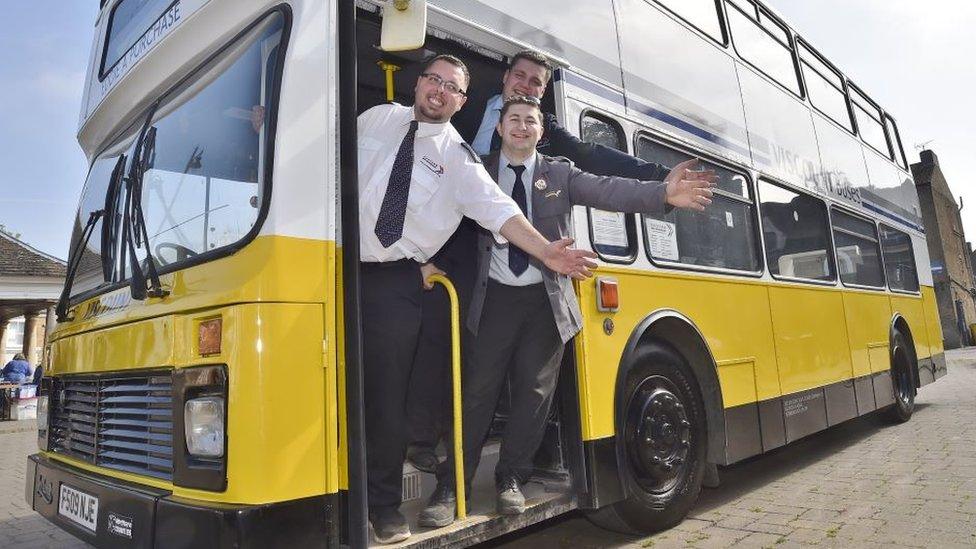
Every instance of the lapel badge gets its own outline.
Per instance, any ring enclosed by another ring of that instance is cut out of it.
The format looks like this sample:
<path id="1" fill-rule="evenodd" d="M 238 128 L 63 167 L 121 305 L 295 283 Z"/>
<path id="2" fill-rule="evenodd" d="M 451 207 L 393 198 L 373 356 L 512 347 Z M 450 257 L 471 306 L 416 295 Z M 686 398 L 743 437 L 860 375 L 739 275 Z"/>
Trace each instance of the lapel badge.
<path id="1" fill-rule="evenodd" d="M 535 188 L 540 191 L 542 191 L 546 189 L 547 188 L 547 184 L 545 180 L 541 178 L 534 183 Z"/>

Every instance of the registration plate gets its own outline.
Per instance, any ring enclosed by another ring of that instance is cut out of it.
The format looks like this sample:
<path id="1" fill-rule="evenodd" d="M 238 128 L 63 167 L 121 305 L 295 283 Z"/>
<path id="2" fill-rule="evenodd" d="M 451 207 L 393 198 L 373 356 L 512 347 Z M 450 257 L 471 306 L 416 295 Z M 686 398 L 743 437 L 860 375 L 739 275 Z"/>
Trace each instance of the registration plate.
<path id="1" fill-rule="evenodd" d="M 62 516 L 92 532 L 96 531 L 98 508 L 98 498 L 75 489 L 61 483 L 60 488 L 58 513 Z"/>

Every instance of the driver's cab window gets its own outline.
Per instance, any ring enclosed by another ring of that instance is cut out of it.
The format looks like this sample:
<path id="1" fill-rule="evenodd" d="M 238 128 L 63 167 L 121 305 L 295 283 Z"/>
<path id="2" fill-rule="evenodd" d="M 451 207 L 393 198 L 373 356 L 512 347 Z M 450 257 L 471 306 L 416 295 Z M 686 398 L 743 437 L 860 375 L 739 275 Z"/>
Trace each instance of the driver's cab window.
<path id="1" fill-rule="evenodd" d="M 167 265 L 234 244 L 244 238 L 256 224 L 264 197 L 269 135 L 269 116 L 274 100 L 274 78 L 282 32 L 282 17 L 276 14 L 254 29 L 244 40 L 215 62 L 198 78 L 178 91 L 159 108 L 161 116 L 150 126 L 144 145 L 143 157 L 149 166 L 144 175 L 142 200 L 150 251 L 158 264 Z"/>

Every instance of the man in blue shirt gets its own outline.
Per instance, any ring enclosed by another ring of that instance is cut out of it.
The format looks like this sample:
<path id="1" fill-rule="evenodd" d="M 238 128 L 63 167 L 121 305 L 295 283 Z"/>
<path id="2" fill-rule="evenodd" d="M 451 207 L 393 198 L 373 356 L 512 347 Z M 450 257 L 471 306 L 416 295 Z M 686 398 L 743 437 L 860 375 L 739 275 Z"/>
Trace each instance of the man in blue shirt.
<path id="1" fill-rule="evenodd" d="M 25 383 L 31 376 L 32 371 L 29 363 L 23 354 L 19 353 L 14 356 L 13 360 L 9 361 L 4 367 L 0 373 L 0 377 L 5 381 L 13 383 Z"/>

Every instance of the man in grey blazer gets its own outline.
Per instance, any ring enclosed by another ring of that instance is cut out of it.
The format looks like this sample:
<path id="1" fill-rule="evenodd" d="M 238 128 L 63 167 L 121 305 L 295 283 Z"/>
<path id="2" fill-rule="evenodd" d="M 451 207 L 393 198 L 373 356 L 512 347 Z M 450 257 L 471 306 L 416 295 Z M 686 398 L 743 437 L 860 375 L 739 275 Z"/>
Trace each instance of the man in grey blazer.
<path id="1" fill-rule="evenodd" d="M 532 461 L 542 439 L 565 345 L 582 327 L 581 311 L 570 279 L 550 270 L 514 246 L 497 244 L 484 234 L 478 241 L 478 272 L 466 325 L 471 333 L 463 374 L 463 444 L 466 485 L 470 486 L 505 378 L 510 375 L 512 402 L 495 471 L 498 513 L 518 514 L 524 511 L 525 501 L 520 488 L 532 472 Z M 659 213 L 675 207 L 703 210 L 710 203 L 716 176 L 713 171 L 693 171 L 699 161 L 693 160 L 675 166 L 664 182 L 645 183 L 640 180 L 590 174 L 577 169 L 568 159 L 547 157 L 535 151 L 545 124 L 537 98 L 517 97 L 505 101 L 497 129 L 502 139 L 502 149 L 484 158 L 485 167 L 501 188 L 513 198 L 539 232 L 552 241 L 572 235 L 571 212 L 574 204 L 630 213 Z M 454 521 L 456 500 L 453 479 L 453 456 L 438 468 L 438 486 L 419 518 L 421 526 L 442 527 Z"/>

